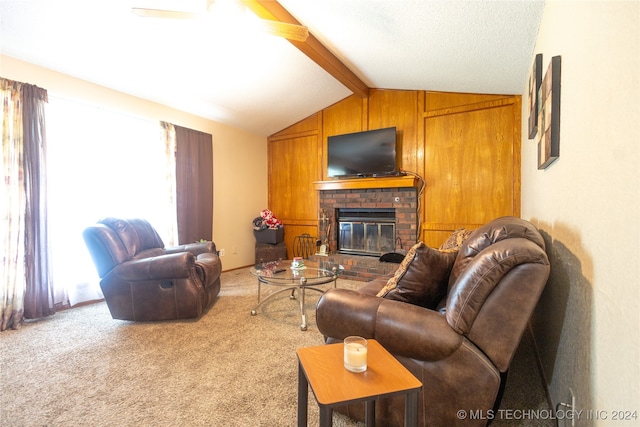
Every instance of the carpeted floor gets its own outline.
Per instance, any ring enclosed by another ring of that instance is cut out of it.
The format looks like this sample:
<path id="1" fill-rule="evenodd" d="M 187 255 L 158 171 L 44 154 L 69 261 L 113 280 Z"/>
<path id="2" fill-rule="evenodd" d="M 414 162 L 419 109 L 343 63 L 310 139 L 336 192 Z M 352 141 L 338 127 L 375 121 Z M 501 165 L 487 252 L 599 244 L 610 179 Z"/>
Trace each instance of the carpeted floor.
<path id="1" fill-rule="evenodd" d="M 26 322 L 20 331 L 4 331 L 0 335 L 0 426 L 56 426 L 79 425 L 106 426 L 296 426 L 297 374 L 296 348 L 322 344 L 322 336 L 316 329 L 314 308 L 320 294 L 307 292 L 308 331 L 301 332 L 298 301 L 291 301 L 286 292 L 262 305 L 255 317 L 249 314 L 257 302 L 255 278 L 245 269 L 223 273 L 221 295 L 210 311 L 197 321 L 137 323 L 112 319 L 104 301 L 64 311 L 43 320 Z M 530 336 L 526 335 L 514 361 L 502 407 L 513 409 L 548 409 L 533 355 Z M 318 412 L 314 400 L 310 398 L 309 425 L 317 427 Z M 359 425 L 339 414 L 334 414 L 334 425 L 346 427 Z M 363 284 L 340 279 L 337 286 L 355 288 Z M 499 419 L 492 425 L 527 425 L 526 423 Z M 528 425 L 542 425 L 538 420 Z"/>

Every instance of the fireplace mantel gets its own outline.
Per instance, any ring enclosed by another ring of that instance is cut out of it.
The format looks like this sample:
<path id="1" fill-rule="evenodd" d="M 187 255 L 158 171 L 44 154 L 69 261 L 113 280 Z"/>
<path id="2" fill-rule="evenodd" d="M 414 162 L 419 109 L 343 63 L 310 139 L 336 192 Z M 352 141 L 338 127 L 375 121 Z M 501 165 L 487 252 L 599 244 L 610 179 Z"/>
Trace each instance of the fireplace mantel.
<path id="1" fill-rule="evenodd" d="M 314 189 L 319 191 L 328 190 L 368 189 L 387 188 L 400 188 L 413 187 L 417 188 L 418 182 L 417 176 L 409 175 L 404 175 L 401 176 L 369 178 L 337 179 L 325 181 L 318 181 L 314 182 Z"/>

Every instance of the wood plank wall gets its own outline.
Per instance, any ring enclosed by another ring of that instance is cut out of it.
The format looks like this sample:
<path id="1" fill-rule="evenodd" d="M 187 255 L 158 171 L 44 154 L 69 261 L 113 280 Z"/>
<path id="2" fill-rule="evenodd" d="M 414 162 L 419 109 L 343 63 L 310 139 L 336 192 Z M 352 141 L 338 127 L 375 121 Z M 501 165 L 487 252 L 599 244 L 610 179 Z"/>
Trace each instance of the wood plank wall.
<path id="1" fill-rule="evenodd" d="M 328 136 L 394 126 L 398 129 L 399 166 L 404 170 L 422 176 L 426 185 L 420 199 L 421 239 L 429 245 L 437 247 L 458 227 L 474 228 L 494 218 L 505 215 L 520 216 L 520 129 L 521 121 L 520 96 L 504 95 L 491 95 L 375 89 L 366 100 L 353 95 L 273 135 L 268 138 L 269 187 L 269 208 L 285 223 L 285 240 L 290 258 L 295 236 L 306 233 L 318 237 L 318 196 L 312 182 L 326 180 L 326 142 Z"/>

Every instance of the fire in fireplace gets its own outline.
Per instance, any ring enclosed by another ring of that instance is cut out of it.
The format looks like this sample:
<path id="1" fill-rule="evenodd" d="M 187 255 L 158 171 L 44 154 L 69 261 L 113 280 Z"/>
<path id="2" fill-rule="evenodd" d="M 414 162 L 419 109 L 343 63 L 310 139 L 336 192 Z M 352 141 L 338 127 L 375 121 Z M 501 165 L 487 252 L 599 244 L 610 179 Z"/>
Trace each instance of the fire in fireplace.
<path id="1" fill-rule="evenodd" d="M 378 256 L 384 253 L 395 251 L 396 229 L 395 209 L 373 208 L 341 208 L 337 210 L 338 234 L 338 252 L 348 254 Z"/>

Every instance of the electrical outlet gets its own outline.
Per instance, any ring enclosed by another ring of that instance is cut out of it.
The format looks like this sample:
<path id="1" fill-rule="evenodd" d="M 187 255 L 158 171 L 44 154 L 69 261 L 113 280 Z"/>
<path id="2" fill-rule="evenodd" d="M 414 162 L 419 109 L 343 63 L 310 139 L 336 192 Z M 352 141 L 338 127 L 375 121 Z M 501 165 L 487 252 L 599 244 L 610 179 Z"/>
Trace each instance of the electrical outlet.
<path id="1" fill-rule="evenodd" d="M 576 400 L 575 395 L 571 387 L 569 387 L 569 396 L 566 402 L 559 402 L 556 406 L 556 411 L 561 410 L 566 427 L 567 420 L 571 420 L 571 427 L 575 427 L 576 423 L 577 413 L 576 404 Z"/>
<path id="2" fill-rule="evenodd" d="M 569 387 L 569 391 L 571 396 L 571 409 L 573 412 L 571 419 L 571 427 L 575 427 L 576 423 L 576 419 L 575 414 L 577 413 L 576 400 L 575 395 L 571 387 Z"/>
<path id="3" fill-rule="evenodd" d="M 237 248 L 238 247 L 234 246 L 232 248 L 232 254 L 237 254 Z"/>
<path id="4" fill-rule="evenodd" d="M 220 257 L 224 257 L 225 255 L 225 249 L 220 249 L 219 251 L 219 255 Z"/>

